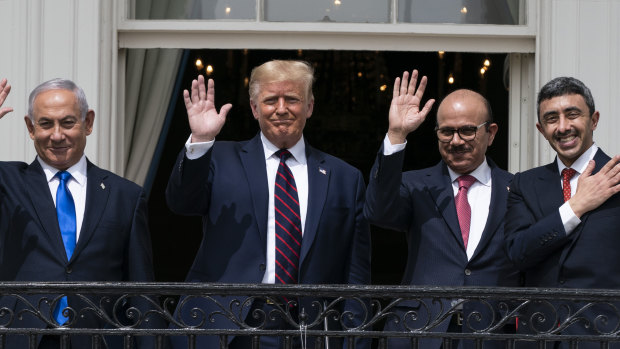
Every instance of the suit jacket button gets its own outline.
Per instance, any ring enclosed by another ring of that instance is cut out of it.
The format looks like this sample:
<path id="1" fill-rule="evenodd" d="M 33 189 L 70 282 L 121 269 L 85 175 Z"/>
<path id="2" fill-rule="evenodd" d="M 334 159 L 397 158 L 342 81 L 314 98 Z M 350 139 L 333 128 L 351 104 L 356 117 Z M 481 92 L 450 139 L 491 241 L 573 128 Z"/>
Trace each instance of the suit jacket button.
<path id="1" fill-rule="evenodd" d="M 71 267 L 67 267 L 66 270 L 66 272 L 67 274 L 71 274 L 72 272 L 72 268 Z"/>
<path id="2" fill-rule="evenodd" d="M 266 265 L 263 263 L 262 262 L 259 266 L 259 270 L 261 271 L 265 271 L 266 269 Z"/>
<path id="3" fill-rule="evenodd" d="M 465 272 L 466 277 L 467 276 L 471 275 L 471 270 L 469 269 L 465 269 L 464 274 Z"/>

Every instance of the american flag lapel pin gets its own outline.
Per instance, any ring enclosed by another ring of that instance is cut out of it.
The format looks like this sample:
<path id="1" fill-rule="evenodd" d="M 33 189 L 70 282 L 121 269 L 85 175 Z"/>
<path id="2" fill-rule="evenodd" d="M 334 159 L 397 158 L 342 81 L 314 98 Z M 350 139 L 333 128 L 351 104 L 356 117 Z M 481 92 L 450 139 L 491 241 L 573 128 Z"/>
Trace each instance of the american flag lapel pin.
<path id="1" fill-rule="evenodd" d="M 324 175 L 328 174 L 327 173 L 327 170 L 321 167 L 319 167 L 319 172 L 323 174 Z"/>
<path id="2" fill-rule="evenodd" d="M 510 192 L 510 188 L 511 187 L 507 186 L 507 191 Z"/>
<path id="3" fill-rule="evenodd" d="M 102 182 L 101 181 L 100 186 L 103 190 L 104 189 L 106 188 L 104 183 Z"/>

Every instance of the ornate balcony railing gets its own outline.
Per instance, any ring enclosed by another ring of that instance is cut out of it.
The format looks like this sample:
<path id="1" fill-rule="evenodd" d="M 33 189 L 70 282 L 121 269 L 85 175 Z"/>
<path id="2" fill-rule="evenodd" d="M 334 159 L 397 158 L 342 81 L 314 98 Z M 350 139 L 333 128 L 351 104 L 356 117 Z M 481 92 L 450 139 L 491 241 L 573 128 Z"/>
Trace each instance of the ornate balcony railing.
<path id="1" fill-rule="evenodd" d="M 259 348 L 263 338 L 280 337 L 284 347 L 297 347 L 309 342 L 313 348 L 329 348 L 331 341 L 347 339 L 350 347 L 360 347 L 371 343 L 372 347 L 389 348 L 391 340 L 403 340 L 413 348 L 426 348 L 434 340 L 448 348 L 455 340 L 467 341 L 479 349 L 492 342 L 508 349 L 528 344 L 543 348 L 545 342 L 563 342 L 568 347 L 605 347 L 620 343 L 620 290 L 440 287 L 321 285 L 260 285 L 176 283 L 24 283 L 0 282 L 0 348 L 10 348 L 12 337 L 24 340 L 34 349 L 42 335 L 58 338 L 61 348 L 67 347 L 74 336 L 90 337 L 93 348 L 105 348 L 106 338 L 115 338 L 127 349 L 135 341 L 150 337 L 153 348 L 164 348 L 170 337 L 184 337 L 188 348 L 200 347 L 199 339 L 204 336 L 215 338 L 224 349 L 233 337 L 248 337 L 252 347 Z M 63 310 L 69 321 L 59 326 L 52 314 L 62 296 L 69 296 L 69 307 Z M 455 325 L 455 319 L 462 319 L 462 331 L 447 331 L 448 327 Z M 269 326 L 277 320 L 280 326 Z"/>

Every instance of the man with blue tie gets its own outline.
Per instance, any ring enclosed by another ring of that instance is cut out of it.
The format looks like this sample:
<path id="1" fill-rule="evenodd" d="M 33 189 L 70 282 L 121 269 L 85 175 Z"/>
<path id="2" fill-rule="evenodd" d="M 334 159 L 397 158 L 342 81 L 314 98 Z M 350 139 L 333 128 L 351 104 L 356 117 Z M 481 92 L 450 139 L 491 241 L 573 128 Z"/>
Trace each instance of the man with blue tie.
<path id="1" fill-rule="evenodd" d="M 600 116 L 589 88 L 581 81 L 572 77 L 558 77 L 545 84 L 538 93 L 536 126 L 558 155 L 552 163 L 516 174 L 511 186 L 505 222 L 506 243 L 509 257 L 525 274 L 526 286 L 562 288 L 603 288 L 616 289 L 620 287 L 620 263 L 616 263 L 620 246 L 620 183 L 620 156 L 609 157 L 593 142 L 593 132 L 597 127 Z M 559 324 L 563 335 L 595 335 L 615 332 L 619 321 L 618 304 L 599 304 L 581 309 L 584 303 L 564 303 L 556 305 L 554 310 L 547 306 L 534 304 L 519 317 L 519 331 L 547 332 L 557 329 Z M 595 342 L 579 342 L 579 348 L 600 348 L 603 344 Z M 556 348 L 572 347 L 569 342 L 551 343 Z M 539 343 L 532 343 L 533 348 Z"/>
<path id="2" fill-rule="evenodd" d="M 251 110 L 260 127 L 260 132 L 253 139 L 243 142 L 214 141 L 224 124 L 230 104 L 223 105 L 218 113 L 214 105 L 214 81 L 209 79 L 207 87 L 202 76 L 192 82 L 191 91 L 183 91 L 192 134 L 180 154 L 169 181 L 167 191 L 168 206 L 176 213 L 203 216 L 203 240 L 187 278 L 188 282 L 312 284 L 368 284 L 370 280 L 370 245 L 369 226 L 363 214 L 365 184 L 360 172 L 343 161 L 320 151 L 309 145 L 303 136 L 303 129 L 313 110 L 314 100 L 312 92 L 313 69 L 307 62 L 274 60 L 253 68 L 249 84 Z M 199 308 L 208 316 L 220 310 L 211 300 L 193 300 L 185 304 L 182 300 L 175 316 L 185 323 L 191 325 L 192 308 Z M 273 305 L 257 300 L 239 310 L 239 320 L 256 327 L 253 310 L 271 311 Z M 300 310 L 306 312 L 311 322 L 317 310 L 316 299 L 302 298 L 292 312 L 295 321 Z M 211 328 L 240 328 L 222 316 L 215 316 L 204 324 Z M 228 336 L 231 348 L 249 348 L 251 343 L 248 336 Z M 197 339 L 196 347 L 216 347 L 220 345 L 218 337 L 202 336 Z M 278 338 L 261 337 L 261 348 L 279 348 L 283 345 Z M 282 322 L 267 320 L 266 328 L 289 328 Z M 175 348 L 187 348 L 187 338 L 173 338 Z M 339 322 L 329 318 L 329 329 L 339 329 Z M 232 297 L 219 300 L 224 307 L 229 307 Z M 314 347 L 314 338 L 308 338 L 307 347 Z M 343 312 L 343 304 L 338 304 L 338 311 Z M 293 345 L 300 345 L 297 337 Z"/>
<path id="3" fill-rule="evenodd" d="M 499 126 L 493 122 L 490 105 L 482 95 L 470 90 L 461 89 L 448 94 L 439 105 L 435 130 L 442 161 L 433 167 L 402 173 L 407 136 L 418 128 L 425 119 L 434 103 L 433 99 L 427 101 L 423 107 L 421 103 L 428 79 L 423 76 L 417 89 L 418 73 L 415 69 L 411 74 L 404 72 L 402 78 L 396 78 L 389 113 L 389 128 L 371 172 L 366 199 L 365 212 L 371 224 L 407 233 L 408 259 L 402 283 L 407 285 L 456 286 L 517 286 L 520 278 L 505 254 L 503 247 L 503 219 L 507 194 L 507 186 L 513 175 L 500 169 L 485 154 L 495 137 Z M 411 331 L 428 325 L 427 321 L 431 321 L 451 310 L 455 314 L 433 327 L 434 332 L 464 332 L 483 329 L 493 324 L 493 314 L 484 303 L 473 301 L 443 300 L 439 302 L 428 299 L 421 301 L 406 301 L 399 303 L 395 311 L 401 321 L 388 317 L 385 331 Z M 420 348 L 440 348 L 441 339 L 420 339 Z M 389 348 L 409 348 L 412 342 L 404 339 L 392 339 Z M 475 342 L 454 340 L 451 347 L 473 347 Z M 484 342 L 484 348 L 504 345 L 498 342 Z M 475 312 L 482 317 L 479 322 L 471 314 Z"/>
<path id="4" fill-rule="evenodd" d="M 9 281 L 153 281 L 152 256 L 150 238 L 147 222 L 145 196 L 139 186 L 110 172 L 93 165 L 84 154 L 87 136 L 92 132 L 95 114 L 88 106 L 83 90 L 70 80 L 54 79 L 40 84 L 30 94 L 27 115 L 24 120 L 38 156 L 31 164 L 19 162 L 0 162 L 0 206 L 2 250 L 0 264 L 0 280 Z M 2 299 L 2 305 L 16 314 L 10 326 L 24 328 L 43 328 L 51 325 L 93 328 L 102 328 L 108 325 L 101 316 L 89 311 L 79 312 L 82 308 L 90 306 L 79 296 L 47 297 L 58 301 L 50 304 L 39 303 L 40 295 L 27 295 L 25 301 L 9 296 Z M 10 348 L 59 348 L 61 339 L 56 336 L 38 336 L 35 343 L 29 343 L 29 336 L 8 336 L 6 346 Z M 107 316 L 124 313 L 125 308 L 112 308 L 115 301 L 99 303 L 103 297 L 87 295 L 93 304 L 101 305 Z M 67 344 L 72 349 L 91 347 L 92 338 L 88 336 L 71 336 Z M 4 78 L 0 84 L 0 107 L 11 89 Z M 42 316 L 53 315 L 47 322 L 27 311 L 29 307 L 40 310 Z M 140 338 L 141 345 L 152 348 L 152 343 Z M 0 117 L 12 110 L 5 108 L 0 110 Z M 104 338 L 102 344 L 111 346 L 110 338 Z"/>

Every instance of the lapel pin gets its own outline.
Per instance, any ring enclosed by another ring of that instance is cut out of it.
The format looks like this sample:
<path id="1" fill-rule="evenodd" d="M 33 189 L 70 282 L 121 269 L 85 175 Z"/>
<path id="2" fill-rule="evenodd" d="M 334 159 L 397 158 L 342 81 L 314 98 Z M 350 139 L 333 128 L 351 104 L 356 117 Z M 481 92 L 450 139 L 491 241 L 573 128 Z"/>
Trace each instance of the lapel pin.
<path id="1" fill-rule="evenodd" d="M 324 169 L 320 167 L 319 168 L 319 172 L 323 174 L 324 175 L 328 174 L 326 173 L 328 172 Z"/>
<path id="2" fill-rule="evenodd" d="M 510 188 L 511 187 L 507 186 L 507 191 L 510 192 Z"/>
<path id="3" fill-rule="evenodd" d="M 105 189 L 105 186 L 103 182 L 100 184 L 100 187 L 103 189 Z"/>

